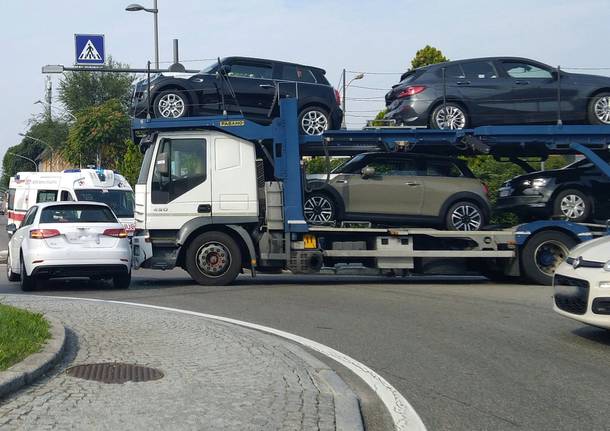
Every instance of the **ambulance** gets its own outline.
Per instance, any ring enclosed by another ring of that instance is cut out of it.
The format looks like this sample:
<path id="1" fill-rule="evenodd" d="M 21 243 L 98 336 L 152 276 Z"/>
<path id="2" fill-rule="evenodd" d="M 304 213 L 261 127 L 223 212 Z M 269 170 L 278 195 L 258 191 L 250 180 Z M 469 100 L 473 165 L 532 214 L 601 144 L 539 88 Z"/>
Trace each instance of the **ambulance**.
<path id="1" fill-rule="evenodd" d="M 28 209 L 38 203 L 58 201 L 87 201 L 102 202 L 109 205 L 131 236 L 135 228 L 134 213 L 134 196 L 132 188 L 123 176 L 110 170 L 98 169 L 70 169 L 59 172 L 20 172 L 10 179 L 7 203 L 7 225 L 14 224 L 17 228 L 21 224 Z"/>

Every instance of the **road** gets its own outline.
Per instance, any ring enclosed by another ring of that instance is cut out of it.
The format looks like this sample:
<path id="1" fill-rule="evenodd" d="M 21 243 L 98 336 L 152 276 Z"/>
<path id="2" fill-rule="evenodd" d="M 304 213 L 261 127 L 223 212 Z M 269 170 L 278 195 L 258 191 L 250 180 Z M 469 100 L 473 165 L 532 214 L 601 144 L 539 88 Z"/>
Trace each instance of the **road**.
<path id="1" fill-rule="evenodd" d="M 183 271 L 137 271 L 129 291 L 117 291 L 108 286 L 83 282 L 53 282 L 35 294 L 114 299 L 180 308 L 235 318 L 270 326 L 315 340 L 347 354 L 371 367 L 396 387 L 414 407 L 430 430 L 596 430 L 608 429 L 605 412 L 610 394 L 609 380 L 610 332 L 588 327 L 556 315 L 551 308 L 551 289 L 547 287 L 487 283 L 477 280 L 432 281 L 355 277 L 345 278 L 333 277 L 261 276 L 253 280 L 243 275 L 234 286 L 215 288 L 196 286 Z M 18 285 L 1 278 L 0 293 L 19 293 Z"/>

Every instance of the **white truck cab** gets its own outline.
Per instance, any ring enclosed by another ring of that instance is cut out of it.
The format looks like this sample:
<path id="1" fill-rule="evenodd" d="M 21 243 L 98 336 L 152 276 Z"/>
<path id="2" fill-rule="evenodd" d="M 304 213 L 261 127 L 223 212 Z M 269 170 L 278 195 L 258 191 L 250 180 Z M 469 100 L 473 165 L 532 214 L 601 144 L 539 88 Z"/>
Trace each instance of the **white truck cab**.
<path id="1" fill-rule="evenodd" d="M 102 202 L 109 205 L 128 232 L 133 232 L 135 227 L 134 220 L 134 203 L 133 190 L 125 178 L 111 170 L 93 169 L 72 169 L 59 172 L 20 172 L 10 178 L 7 207 L 8 224 L 14 224 L 19 227 L 27 210 L 37 203 L 57 201 L 89 201 Z"/>
<path id="2" fill-rule="evenodd" d="M 182 131 L 158 134 L 146 151 L 136 189 L 136 202 L 135 217 L 136 235 L 154 236 L 154 242 L 149 239 L 138 241 L 134 258 L 134 266 L 157 267 L 169 269 L 177 265 L 179 238 L 204 225 L 233 223 L 240 224 L 257 223 L 259 214 L 257 188 L 256 156 L 255 147 L 252 142 L 214 131 Z M 153 252 L 153 242 L 159 247 Z"/>

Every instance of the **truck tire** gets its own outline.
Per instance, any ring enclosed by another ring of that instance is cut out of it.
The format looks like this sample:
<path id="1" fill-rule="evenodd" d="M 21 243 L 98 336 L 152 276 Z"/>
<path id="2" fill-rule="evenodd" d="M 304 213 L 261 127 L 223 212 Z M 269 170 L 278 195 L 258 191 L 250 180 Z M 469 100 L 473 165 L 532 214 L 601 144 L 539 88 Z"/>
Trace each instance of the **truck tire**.
<path id="1" fill-rule="evenodd" d="M 34 288 L 36 284 L 36 280 L 32 276 L 28 276 L 26 272 L 26 269 L 22 258 L 20 261 L 20 273 L 21 271 L 20 278 L 20 286 L 22 291 L 32 291 Z"/>
<path id="2" fill-rule="evenodd" d="M 206 285 L 221 286 L 231 284 L 242 269 L 242 259 L 240 247 L 232 237 L 222 232 L 217 232 L 211 231 L 202 233 L 191 242 L 187 249 L 185 259 L 185 267 L 190 276 L 200 285 Z"/>
<path id="3" fill-rule="evenodd" d="M 575 246 L 577 242 L 574 238 L 565 233 L 557 231 L 547 231 L 535 234 L 529 239 L 521 251 L 520 260 L 523 273 L 532 282 L 542 285 L 552 285 L 554 271 L 557 267 L 569 255 L 569 250 Z"/>

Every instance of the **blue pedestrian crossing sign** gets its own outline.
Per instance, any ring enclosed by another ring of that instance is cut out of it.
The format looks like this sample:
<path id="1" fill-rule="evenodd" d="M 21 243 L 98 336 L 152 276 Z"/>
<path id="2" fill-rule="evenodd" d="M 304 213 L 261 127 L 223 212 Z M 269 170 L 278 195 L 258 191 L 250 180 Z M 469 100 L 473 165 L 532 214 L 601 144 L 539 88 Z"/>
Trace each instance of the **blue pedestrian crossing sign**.
<path id="1" fill-rule="evenodd" d="M 75 64 L 80 65 L 103 65 L 105 62 L 105 58 L 104 35 L 75 34 L 75 55 L 76 59 Z"/>

